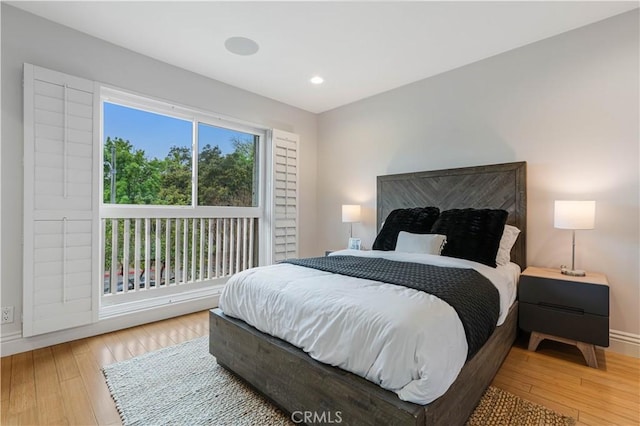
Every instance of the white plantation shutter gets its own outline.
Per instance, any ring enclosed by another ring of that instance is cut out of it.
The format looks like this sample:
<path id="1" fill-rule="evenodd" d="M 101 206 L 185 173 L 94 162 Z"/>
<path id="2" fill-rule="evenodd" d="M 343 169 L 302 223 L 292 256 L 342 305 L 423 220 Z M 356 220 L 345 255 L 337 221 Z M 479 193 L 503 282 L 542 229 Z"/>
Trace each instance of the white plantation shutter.
<path id="1" fill-rule="evenodd" d="M 94 82 L 31 65 L 24 64 L 24 279 L 23 336 L 30 336 L 91 323 L 97 319 L 98 286 L 92 284 L 97 266 L 97 198 L 93 168 L 95 151 L 94 144 Z"/>
<path id="2" fill-rule="evenodd" d="M 273 154 L 273 261 L 277 262 L 285 259 L 298 257 L 298 157 L 299 135 L 278 130 L 273 130 L 272 136 Z"/>

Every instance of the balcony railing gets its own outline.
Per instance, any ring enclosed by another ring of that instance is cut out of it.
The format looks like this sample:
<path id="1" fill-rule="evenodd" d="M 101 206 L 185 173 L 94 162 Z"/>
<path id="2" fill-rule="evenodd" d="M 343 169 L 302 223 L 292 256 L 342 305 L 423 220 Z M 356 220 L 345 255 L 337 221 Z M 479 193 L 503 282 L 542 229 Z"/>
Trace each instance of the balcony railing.
<path id="1" fill-rule="evenodd" d="M 258 219 L 254 217 L 177 217 L 171 218 L 163 217 L 103 218 L 101 224 L 103 247 L 102 255 L 103 297 L 111 299 L 109 304 L 118 303 L 113 299 L 130 300 L 132 293 L 148 292 L 147 296 L 163 293 L 163 289 L 182 287 L 186 289 L 221 283 L 228 276 L 258 264 L 257 247 Z"/>

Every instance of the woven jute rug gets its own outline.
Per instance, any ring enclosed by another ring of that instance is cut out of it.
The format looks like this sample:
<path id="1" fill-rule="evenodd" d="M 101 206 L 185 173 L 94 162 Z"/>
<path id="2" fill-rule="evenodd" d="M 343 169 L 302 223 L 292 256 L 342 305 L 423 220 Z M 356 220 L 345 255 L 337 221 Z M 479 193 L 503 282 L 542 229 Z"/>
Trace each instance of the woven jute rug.
<path id="1" fill-rule="evenodd" d="M 208 337 L 203 337 L 174 346 L 166 348 L 104 367 L 103 373 L 124 425 L 294 425 L 287 415 L 271 404 L 242 381 L 219 366 L 208 351 Z M 489 387 L 469 421 L 468 426 L 493 425 L 574 425 L 575 421 L 497 388 Z"/>

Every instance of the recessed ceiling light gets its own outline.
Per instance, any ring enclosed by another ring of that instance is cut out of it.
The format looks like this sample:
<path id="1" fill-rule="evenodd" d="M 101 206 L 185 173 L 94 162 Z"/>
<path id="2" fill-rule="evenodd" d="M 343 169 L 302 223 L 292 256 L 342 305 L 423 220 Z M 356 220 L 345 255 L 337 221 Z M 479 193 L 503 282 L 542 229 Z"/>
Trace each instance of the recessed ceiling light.
<path id="1" fill-rule="evenodd" d="M 230 52 L 238 55 L 247 56 L 255 54 L 259 49 L 258 44 L 253 40 L 245 37 L 241 37 L 237 36 L 228 38 L 224 43 L 227 50 Z"/>
<path id="2" fill-rule="evenodd" d="M 325 81 L 324 80 L 322 77 L 318 76 L 315 76 L 310 79 L 310 81 L 311 83 L 317 85 L 321 84 Z"/>

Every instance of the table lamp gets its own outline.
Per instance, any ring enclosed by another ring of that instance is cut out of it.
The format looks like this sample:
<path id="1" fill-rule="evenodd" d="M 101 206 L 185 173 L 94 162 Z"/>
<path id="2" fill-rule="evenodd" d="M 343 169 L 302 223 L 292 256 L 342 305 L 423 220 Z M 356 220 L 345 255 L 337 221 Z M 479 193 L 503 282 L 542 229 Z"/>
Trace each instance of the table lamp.
<path id="1" fill-rule="evenodd" d="M 571 269 L 568 269 L 564 266 L 561 267 L 561 273 L 570 276 L 586 276 L 585 270 L 575 270 L 575 230 L 583 230 L 594 229 L 595 219 L 595 201 L 574 201 L 556 200 L 554 208 L 554 227 L 560 229 L 568 229 L 572 230 L 572 258 Z"/>
<path id="2" fill-rule="evenodd" d="M 342 223 L 350 223 L 350 239 L 352 236 L 352 223 L 356 222 L 360 222 L 361 218 L 361 205 L 342 205 Z"/>

